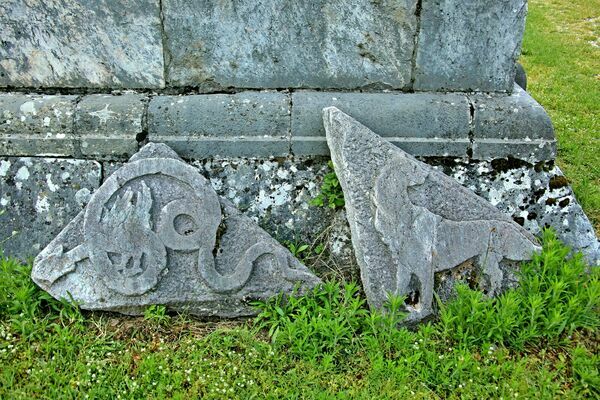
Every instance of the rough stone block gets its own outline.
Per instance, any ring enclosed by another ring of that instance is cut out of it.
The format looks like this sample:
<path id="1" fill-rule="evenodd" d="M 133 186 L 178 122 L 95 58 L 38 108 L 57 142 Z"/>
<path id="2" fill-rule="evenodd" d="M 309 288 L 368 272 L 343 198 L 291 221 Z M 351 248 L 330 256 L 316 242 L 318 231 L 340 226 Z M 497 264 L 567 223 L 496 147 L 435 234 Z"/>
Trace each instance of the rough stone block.
<path id="1" fill-rule="evenodd" d="M 472 148 L 472 158 L 475 160 L 491 160 L 510 157 L 519 159 L 534 163 L 541 161 L 554 160 L 556 156 L 556 140 L 550 140 L 541 139 L 527 140 L 493 139 L 475 139 Z"/>
<path id="2" fill-rule="evenodd" d="M 524 28 L 527 5 L 526 0 L 510 0 L 506 1 L 486 0 L 456 1 L 452 0 L 423 0 L 421 4 L 420 25 L 416 57 L 414 90 L 503 91 L 512 91 L 515 73 L 515 63 L 519 55 Z"/>
<path id="3" fill-rule="evenodd" d="M 473 132 L 473 158 L 481 160 L 508 157 L 518 158 L 530 161 L 551 160 L 555 158 L 556 152 L 556 143 L 552 123 L 548 115 L 541 105 L 534 100 L 530 95 L 516 84 L 512 95 L 492 94 L 474 94 L 469 96 L 474 105 Z"/>
<path id="4" fill-rule="evenodd" d="M 163 142 L 169 145 L 184 158 L 203 158 L 217 156 L 274 156 L 287 155 L 289 151 L 290 119 L 290 102 L 287 94 L 275 92 L 243 92 L 236 94 L 223 94 L 184 96 L 159 96 L 152 99 L 149 106 L 148 115 L 149 140 L 153 142 Z"/>
<path id="5" fill-rule="evenodd" d="M 447 176 L 410 156 L 336 108 L 331 107 L 324 109 L 324 123 L 333 163 L 344 193 L 354 249 L 361 272 L 363 286 L 370 306 L 379 308 L 384 305 L 389 293 L 407 296 L 406 304 L 410 320 L 420 320 L 431 314 L 433 305 L 434 273 L 453 269 L 467 263 L 473 263 L 483 270 L 484 279 L 489 282 L 489 294 L 497 294 L 503 287 L 504 273 L 500 265 L 529 259 L 539 247 L 534 237 L 489 203 Z"/>
<path id="6" fill-rule="evenodd" d="M 124 94 L 119 96 L 107 95 L 94 95 L 86 96 L 78 103 L 75 116 L 75 132 L 80 139 L 81 153 L 85 156 L 91 156 L 98 159 L 126 158 L 138 151 L 138 139 L 142 136 L 146 96 L 137 94 Z"/>
<path id="7" fill-rule="evenodd" d="M 2 29 L 2 45 L 0 49 L 0 86 L 35 87 L 102 87 L 125 88 L 157 88 L 165 86 L 158 0 L 127 0 L 115 2 L 104 0 L 29 0 L 5 0 L 0 3 L 0 25 Z"/>
<path id="8" fill-rule="evenodd" d="M 0 217 L 0 241 L 5 255 L 18 257 L 23 260 L 38 254 L 63 227 L 83 209 L 91 194 L 100 186 L 101 172 L 100 164 L 94 161 L 45 158 L 27 158 L 9 157 L 0 159 L 0 209 L 5 211 Z"/>
<path id="9" fill-rule="evenodd" d="M 555 138 L 552 122 L 543 107 L 525 91 L 515 84 L 512 95 L 496 94 L 473 94 L 469 96 L 474 105 L 473 131 L 475 140 L 484 138 L 489 139 L 504 139 L 533 140 L 537 139 L 554 140 Z"/>
<path id="10" fill-rule="evenodd" d="M 232 87 L 245 88 L 337 88 L 377 87 L 404 88 L 410 84 L 411 64 L 416 26 L 416 0 L 401 0 L 386 2 L 363 0 L 344 1 L 340 0 L 328 1 L 323 0 L 294 2 L 273 0 L 222 2 L 195 0 L 162 0 L 168 57 L 168 83 L 181 86 L 195 86 L 209 90 Z"/>
<path id="11" fill-rule="evenodd" d="M 31 156 L 73 156 L 76 152 L 77 145 L 73 129 L 73 118 L 76 96 L 52 96 L 13 94 L 0 94 L 0 155 Z"/>
<path id="12" fill-rule="evenodd" d="M 310 289 L 321 281 L 254 222 L 241 214 L 228 200 L 220 199 L 208 181 L 198 173 L 197 169 L 185 163 L 166 145 L 152 143 L 147 145 L 101 185 L 85 208 L 34 260 L 32 279 L 55 298 L 74 298 L 83 308 L 116 311 L 129 314 L 141 314 L 148 305 L 163 304 L 174 310 L 184 310 L 195 315 L 233 317 L 256 314 L 256 310 L 248 302 L 255 299 L 266 299 L 283 292 L 290 294 L 297 286 L 302 291 Z"/>
<path id="13" fill-rule="evenodd" d="M 470 128 L 469 123 L 470 117 L 469 104 L 464 94 L 443 94 L 367 93 L 355 93 L 298 91 L 292 94 L 292 152 L 296 155 L 325 155 L 329 153 L 326 143 L 325 132 L 322 121 L 322 109 L 331 105 L 355 116 L 361 123 L 378 132 L 390 141 L 412 154 L 422 156 L 465 156 L 470 145 L 469 134 Z"/>

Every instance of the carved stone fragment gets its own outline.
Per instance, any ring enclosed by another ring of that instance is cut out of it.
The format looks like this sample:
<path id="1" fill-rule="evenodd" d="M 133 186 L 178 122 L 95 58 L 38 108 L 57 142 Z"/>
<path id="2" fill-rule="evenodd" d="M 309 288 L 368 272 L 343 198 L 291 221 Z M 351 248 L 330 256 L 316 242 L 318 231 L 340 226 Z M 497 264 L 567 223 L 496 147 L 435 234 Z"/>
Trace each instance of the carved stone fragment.
<path id="1" fill-rule="evenodd" d="M 226 199 L 220 199 L 207 180 L 193 167 L 184 162 L 166 145 L 148 144 L 127 163 L 108 178 L 92 197 L 88 205 L 35 259 L 32 275 L 34 281 L 56 298 L 72 296 L 83 308 L 109 310 L 132 314 L 140 313 L 150 304 L 164 304 L 175 310 L 186 310 L 193 314 L 229 317 L 254 314 L 248 300 L 268 298 L 281 292 L 291 292 L 297 284 L 301 290 L 319 284 L 319 279 L 255 223 L 242 215 Z"/>
<path id="2" fill-rule="evenodd" d="M 324 124 L 334 166 L 345 195 L 347 212 L 352 234 L 352 240 L 369 304 L 374 307 L 383 307 L 389 293 L 405 295 L 410 320 L 419 320 L 432 313 L 434 273 L 454 268 L 467 261 L 474 261 L 481 270 L 491 295 L 500 292 L 503 280 L 502 263 L 526 260 L 539 248 L 534 237 L 489 203 L 442 173 L 419 161 L 374 133 L 335 107 L 324 108 Z"/>

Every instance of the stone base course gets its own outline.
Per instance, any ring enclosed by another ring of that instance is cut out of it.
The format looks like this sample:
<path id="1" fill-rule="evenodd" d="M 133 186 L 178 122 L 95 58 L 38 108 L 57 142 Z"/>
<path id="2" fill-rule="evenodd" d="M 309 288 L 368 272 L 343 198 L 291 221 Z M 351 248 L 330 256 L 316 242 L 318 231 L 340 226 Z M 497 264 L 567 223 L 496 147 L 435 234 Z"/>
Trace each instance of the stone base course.
<path id="1" fill-rule="evenodd" d="M 462 157 L 478 160 L 489 160 L 508 156 L 534 162 L 554 159 L 556 146 L 552 124 L 543 108 L 523 90 L 516 86 L 512 95 L 501 94 L 369 92 L 265 91 L 247 91 L 231 94 L 181 95 L 161 95 L 128 93 L 111 95 L 55 96 L 9 93 L 0 95 L 0 156 L 66 156 L 104 160 L 126 160 L 146 141 L 167 143 L 185 159 L 198 159 L 210 157 L 251 157 L 329 155 L 320 114 L 323 107 L 332 106 L 352 115 L 360 122 L 412 155 L 432 157 Z"/>

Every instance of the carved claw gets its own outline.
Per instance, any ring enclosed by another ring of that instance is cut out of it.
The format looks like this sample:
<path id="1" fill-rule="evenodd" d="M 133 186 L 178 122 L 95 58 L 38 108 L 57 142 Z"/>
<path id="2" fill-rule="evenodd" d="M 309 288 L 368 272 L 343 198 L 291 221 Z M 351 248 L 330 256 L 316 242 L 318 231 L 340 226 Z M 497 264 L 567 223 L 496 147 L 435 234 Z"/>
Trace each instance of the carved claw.
<path id="1" fill-rule="evenodd" d="M 41 286 L 48 288 L 54 284 L 60 278 L 74 271 L 76 267 L 76 263 L 81 260 L 88 257 L 88 253 L 87 248 L 83 245 L 77 246 L 65 254 L 63 245 L 58 245 L 51 251 L 35 261 L 32 273 L 33 280 Z"/>

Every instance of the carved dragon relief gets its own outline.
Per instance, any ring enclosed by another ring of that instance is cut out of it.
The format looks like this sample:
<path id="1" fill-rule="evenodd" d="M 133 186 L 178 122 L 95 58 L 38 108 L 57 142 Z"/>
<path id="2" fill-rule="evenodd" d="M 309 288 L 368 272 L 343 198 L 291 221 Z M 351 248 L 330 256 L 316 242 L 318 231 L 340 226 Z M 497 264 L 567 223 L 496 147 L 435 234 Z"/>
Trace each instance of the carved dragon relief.
<path id="1" fill-rule="evenodd" d="M 452 215 L 451 210 L 445 207 L 448 199 L 443 198 L 447 193 L 444 186 L 445 177 L 431 176 L 439 173 L 425 168 L 415 163 L 407 165 L 398 155 L 391 158 L 376 179 L 373 202 L 376 206 L 374 224 L 381 240 L 389 251 L 396 269 L 396 293 L 408 295 L 407 308 L 413 313 L 424 316 L 432 312 L 434 281 L 434 273 L 453 268 L 474 257 L 489 281 L 490 293 L 497 294 L 501 289 L 503 274 L 499 264 L 503 260 L 526 260 L 535 244 L 532 238 L 508 219 L 490 219 L 490 215 L 497 215 L 498 211 L 490 205 L 487 216 L 480 208 L 470 207 L 473 200 L 482 203 L 470 193 L 461 199 L 464 209 L 460 217 Z"/>
<path id="2" fill-rule="evenodd" d="M 290 267 L 292 261 L 284 248 L 265 241 L 255 243 L 244 251 L 232 273 L 223 275 L 217 270 L 214 252 L 218 227 L 222 219 L 222 211 L 216 193 L 197 181 L 193 167 L 183 168 L 188 166 L 176 160 L 161 159 L 161 167 L 157 169 L 155 160 L 143 159 L 126 165 L 109 178 L 88 204 L 85 212 L 83 226 L 83 242 L 65 253 L 62 245 L 55 246 L 50 252 L 41 253 L 36 262 L 39 268 L 44 268 L 38 279 L 49 287 L 60 278 L 75 271 L 79 262 L 88 259 L 111 291 L 128 296 L 141 296 L 154 288 L 168 269 L 168 250 L 198 253 L 197 270 L 204 281 L 215 293 L 230 293 L 238 291 L 248 283 L 258 258 L 269 257 L 274 260 L 275 267 L 288 281 L 305 280 L 307 274 Z M 149 175 L 155 177 L 173 179 L 184 183 L 190 190 L 178 198 L 167 201 L 158 213 L 156 227 L 152 223 L 153 207 L 153 193 L 143 179 Z M 138 190 L 132 188 L 131 181 L 141 178 Z"/>

